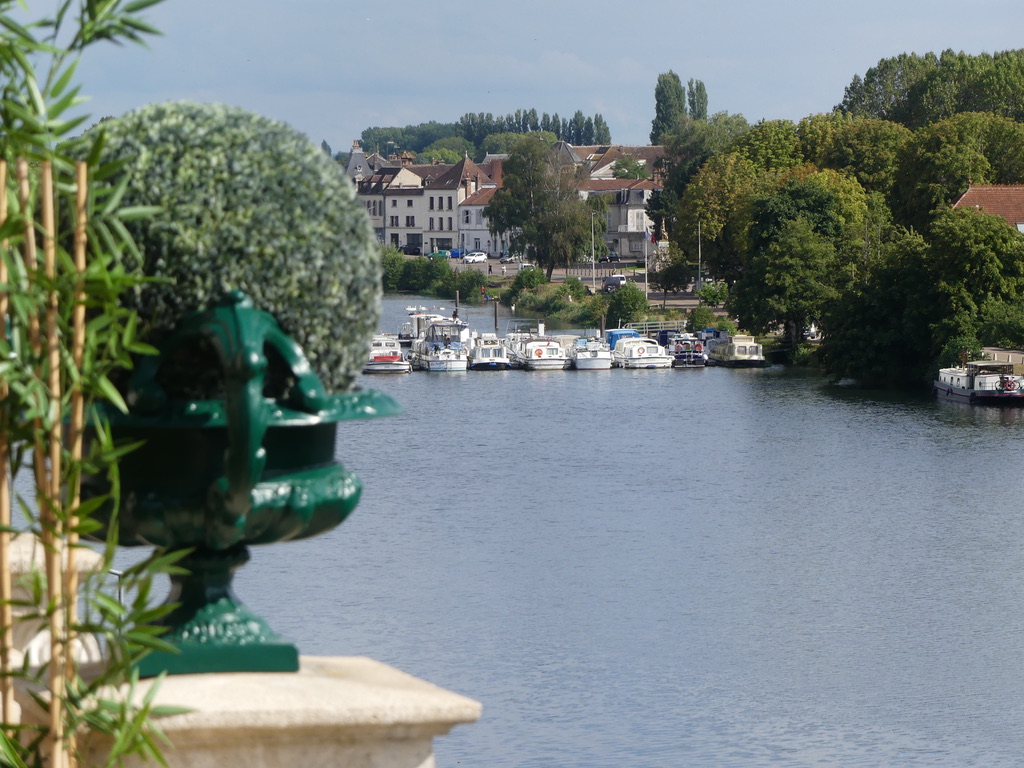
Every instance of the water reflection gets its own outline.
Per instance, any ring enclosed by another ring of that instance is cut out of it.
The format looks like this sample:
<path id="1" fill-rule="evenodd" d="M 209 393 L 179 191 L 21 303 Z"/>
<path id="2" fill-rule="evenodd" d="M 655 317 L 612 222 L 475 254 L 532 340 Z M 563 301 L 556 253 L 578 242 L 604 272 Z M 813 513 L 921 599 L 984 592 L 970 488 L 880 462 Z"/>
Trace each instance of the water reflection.
<path id="1" fill-rule="evenodd" d="M 1016 423 L 1020 413 L 833 387 L 812 373 L 775 367 L 760 370 L 650 371 L 412 375 L 363 382 L 393 394 L 406 409 L 402 417 L 346 424 L 339 438 L 339 458 L 365 481 L 364 498 L 348 522 L 323 538 L 260 549 L 239 576 L 239 593 L 307 653 L 364 653 L 484 702 L 484 719 L 438 740 L 438 766 L 692 766 L 1018 766 L 1024 745 L 1018 714 L 1024 691 L 1020 662 L 1024 646 L 1024 526 L 1020 510 L 1021 482 L 1012 459 L 1024 445 Z"/>

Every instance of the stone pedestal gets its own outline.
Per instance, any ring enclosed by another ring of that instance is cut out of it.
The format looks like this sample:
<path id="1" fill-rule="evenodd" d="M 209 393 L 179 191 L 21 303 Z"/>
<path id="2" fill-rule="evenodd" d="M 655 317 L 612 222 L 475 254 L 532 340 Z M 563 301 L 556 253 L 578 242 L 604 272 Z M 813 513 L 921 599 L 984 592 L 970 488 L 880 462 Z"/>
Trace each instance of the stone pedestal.
<path id="1" fill-rule="evenodd" d="M 457 724 L 477 721 L 481 711 L 480 704 L 365 657 L 302 657 L 298 673 L 219 673 L 167 676 L 160 686 L 156 701 L 161 704 L 188 707 L 190 713 L 160 718 L 159 725 L 173 744 L 163 754 L 172 768 L 434 768 L 433 737 L 445 735 Z M 104 744 L 97 739 L 87 745 L 88 754 L 98 757 L 104 753 Z M 138 695 L 144 695 L 152 681 L 143 681 Z M 129 762 L 131 768 L 148 764 Z"/>

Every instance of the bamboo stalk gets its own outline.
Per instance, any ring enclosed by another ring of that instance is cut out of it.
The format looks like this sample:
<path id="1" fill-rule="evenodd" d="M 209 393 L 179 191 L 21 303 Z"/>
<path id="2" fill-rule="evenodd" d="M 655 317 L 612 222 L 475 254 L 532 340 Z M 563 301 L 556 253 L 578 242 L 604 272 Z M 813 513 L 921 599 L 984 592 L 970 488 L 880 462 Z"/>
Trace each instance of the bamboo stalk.
<path id="1" fill-rule="evenodd" d="M 50 608 L 51 656 L 49 664 L 50 710 L 50 740 L 53 747 L 51 767 L 63 768 L 69 764 L 69 749 L 63 714 L 63 700 L 66 688 L 64 659 L 69 650 L 65 644 L 65 630 L 64 613 L 66 606 L 62 568 L 64 555 L 61 523 L 58 514 L 61 494 L 62 428 L 59 336 L 57 326 L 58 295 L 52 286 L 48 294 L 45 315 L 45 334 L 50 412 L 50 428 L 47 442 L 48 462 L 45 492 L 49 502 L 44 505 L 44 532 L 48 532 L 49 544 L 45 547 L 47 588 Z M 44 261 L 43 266 L 45 276 L 52 282 L 56 277 L 55 212 L 52 165 L 48 160 L 41 163 L 41 208 Z"/>
<path id="2" fill-rule="evenodd" d="M 2 633 L 0 640 L 0 714 L 5 725 L 12 724 L 14 709 L 14 690 L 10 655 L 13 645 L 13 629 L 11 559 L 11 513 L 10 480 L 8 473 L 9 447 L 7 426 L 9 389 L 5 380 L 0 379 L 0 629 Z M 0 158 L 0 227 L 7 221 L 7 161 Z M 7 287 L 0 289 L 0 332 L 5 332 L 8 324 L 9 295 Z M 6 286 L 9 278 L 6 259 L 8 242 L 5 238 L 0 246 L 0 286 Z M 7 727 L 8 737 L 14 731 Z"/>
<path id="3" fill-rule="evenodd" d="M 23 263 L 30 280 L 38 265 L 32 210 L 31 194 L 27 160 L 19 159 L 16 166 L 20 209 L 25 222 L 23 246 Z M 47 485 L 45 478 L 45 454 L 41 438 L 41 421 L 36 419 L 35 459 L 33 466 L 37 492 L 45 492 Z M 34 313 L 30 313 L 28 319 L 28 332 L 33 360 L 39 361 L 41 354 L 40 323 L 38 316 Z"/>
<path id="4" fill-rule="evenodd" d="M 74 240 L 74 262 L 77 275 L 72 318 L 72 364 L 76 371 L 81 371 L 84 359 L 86 311 L 85 302 L 84 277 L 86 266 L 86 244 L 88 165 L 80 161 L 76 166 L 76 212 Z M 75 672 L 74 645 L 77 620 L 77 598 L 79 586 L 76 556 L 78 517 L 76 511 L 80 502 L 81 476 L 77 471 L 67 492 L 70 500 L 66 532 L 67 551 L 64 588 L 67 619 L 67 651 L 65 661 L 65 675 L 67 680 L 71 680 Z M 71 391 L 71 412 L 68 438 L 72 466 L 78 466 L 83 451 L 84 413 L 84 398 L 79 377 Z M 68 768 L 75 765 L 76 740 L 74 732 L 68 732 Z"/>

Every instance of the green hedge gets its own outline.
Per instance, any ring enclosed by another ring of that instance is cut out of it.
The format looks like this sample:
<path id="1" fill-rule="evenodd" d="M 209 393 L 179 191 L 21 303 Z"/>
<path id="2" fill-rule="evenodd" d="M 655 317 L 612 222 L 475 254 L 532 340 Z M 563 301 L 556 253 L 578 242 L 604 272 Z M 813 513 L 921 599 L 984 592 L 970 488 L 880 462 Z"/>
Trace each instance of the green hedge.
<path id="1" fill-rule="evenodd" d="M 340 166 L 295 129 L 238 108 L 212 104 L 167 103 L 150 106 L 100 124 L 91 130 L 104 132 L 103 160 L 126 160 L 120 173 L 130 177 L 123 204 L 162 207 L 160 215 L 126 224 L 143 254 L 143 264 L 127 264 L 172 282 L 151 282 L 128 299 L 147 326 L 147 340 L 157 343 L 183 312 L 205 307 L 229 290 L 240 289 L 250 296 L 257 307 L 271 313 L 302 346 L 313 367 L 329 391 L 347 391 L 362 368 L 369 338 L 378 326 L 381 292 L 381 255 L 364 212 Z"/>

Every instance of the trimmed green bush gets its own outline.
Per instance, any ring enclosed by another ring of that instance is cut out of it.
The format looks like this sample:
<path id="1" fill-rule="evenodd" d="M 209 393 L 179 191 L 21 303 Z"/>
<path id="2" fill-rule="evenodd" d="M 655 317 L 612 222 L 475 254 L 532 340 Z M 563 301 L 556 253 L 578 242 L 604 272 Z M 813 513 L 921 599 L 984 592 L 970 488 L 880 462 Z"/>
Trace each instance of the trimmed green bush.
<path id="1" fill-rule="evenodd" d="M 630 282 L 614 291 L 610 299 L 607 318 L 608 327 L 621 327 L 627 323 L 639 321 L 646 313 L 648 309 L 647 298 L 643 290 L 635 283 Z"/>
<path id="2" fill-rule="evenodd" d="M 381 291 L 381 256 L 366 216 L 341 166 L 293 128 L 238 108 L 212 104 L 167 103 L 148 106 L 121 117 L 102 122 L 92 130 L 104 132 L 103 161 L 125 160 L 119 173 L 130 177 L 122 205 L 162 207 L 156 216 L 126 223 L 142 254 L 142 264 L 125 265 L 172 282 L 151 282 L 126 299 L 146 326 L 146 340 L 157 344 L 183 313 L 205 307 L 230 290 L 243 290 L 258 308 L 273 314 L 285 330 L 299 343 L 328 391 L 347 391 L 361 370 L 369 338 L 378 326 Z"/>

